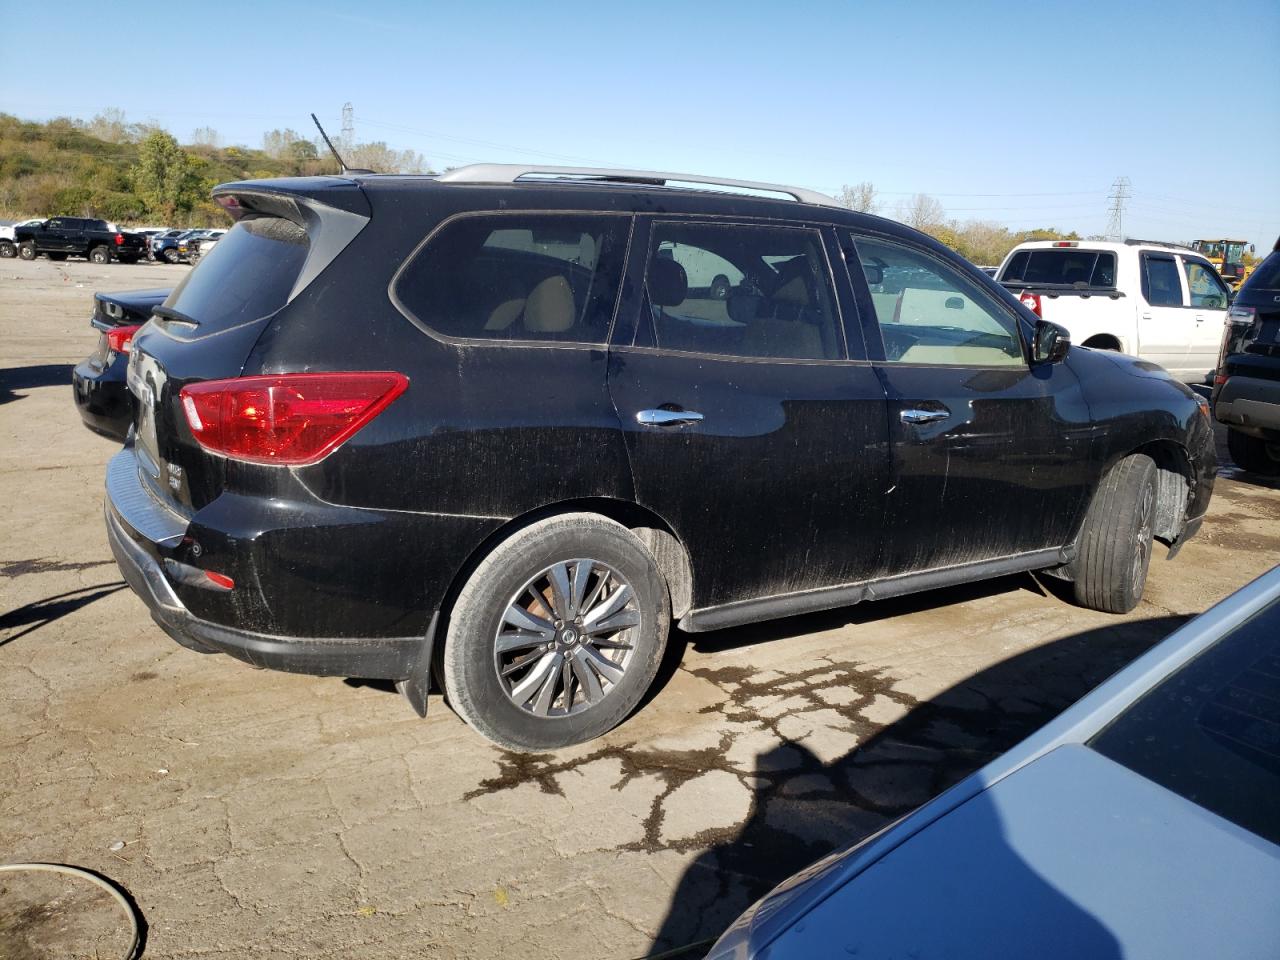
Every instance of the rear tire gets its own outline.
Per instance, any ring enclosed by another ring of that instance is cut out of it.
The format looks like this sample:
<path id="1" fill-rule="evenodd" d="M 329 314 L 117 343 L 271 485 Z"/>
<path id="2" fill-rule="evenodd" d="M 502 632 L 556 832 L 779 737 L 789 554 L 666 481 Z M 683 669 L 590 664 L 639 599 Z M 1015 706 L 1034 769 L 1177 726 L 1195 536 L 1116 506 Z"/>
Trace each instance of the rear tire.
<path id="1" fill-rule="evenodd" d="M 1267 476 L 1280 475 L 1280 460 L 1272 454 L 1273 449 L 1280 454 L 1280 445 L 1268 444 L 1265 440 L 1234 430 L 1228 430 L 1228 447 L 1230 455 L 1235 464 L 1244 470 Z"/>
<path id="2" fill-rule="evenodd" d="M 20 258 L 27 261 L 33 261 L 37 257 L 37 252 L 34 244 L 28 241 L 23 243 L 18 246 L 18 253 Z"/>
<path id="3" fill-rule="evenodd" d="M 578 513 L 553 517 L 532 524 L 503 541 L 478 565 L 459 594 L 450 615 L 442 667 L 447 700 L 461 718 L 496 745 L 518 752 L 550 750 L 592 740 L 618 725 L 632 712 L 652 683 L 659 667 L 669 630 L 670 610 L 667 587 L 643 543 L 623 526 L 598 515 Z"/>
<path id="4" fill-rule="evenodd" d="M 180 258 L 176 250 L 172 248 L 167 248 L 162 251 L 162 258 L 166 263 L 173 264 L 179 263 Z"/>
<path id="5" fill-rule="evenodd" d="M 107 264 L 110 260 L 110 251 L 104 246 L 100 245 L 90 249 L 89 256 L 90 261 L 96 264 Z"/>
<path id="6" fill-rule="evenodd" d="M 1073 578 L 1075 599 L 1083 606 L 1109 613 L 1127 613 L 1136 607 L 1143 595 L 1151 556 L 1156 510 L 1156 466 L 1151 458 L 1142 454 L 1133 454 L 1123 459 L 1108 472 L 1095 492 L 1082 528 L 1076 556 L 1069 568 Z"/>

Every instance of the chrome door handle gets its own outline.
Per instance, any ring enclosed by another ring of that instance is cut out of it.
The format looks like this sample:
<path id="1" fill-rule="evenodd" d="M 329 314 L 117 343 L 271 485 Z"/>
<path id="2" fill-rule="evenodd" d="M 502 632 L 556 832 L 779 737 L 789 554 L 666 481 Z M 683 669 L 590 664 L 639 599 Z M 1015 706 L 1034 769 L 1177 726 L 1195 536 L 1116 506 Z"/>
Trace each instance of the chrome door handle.
<path id="1" fill-rule="evenodd" d="M 697 423 L 704 419 L 703 414 L 694 411 L 659 409 L 646 409 L 636 413 L 636 422 L 646 426 L 673 426 Z"/>
<path id="2" fill-rule="evenodd" d="M 912 424 L 925 424 L 945 419 L 950 415 L 948 410 L 929 410 L 914 408 L 909 408 L 901 411 L 900 417 L 903 423 Z"/>

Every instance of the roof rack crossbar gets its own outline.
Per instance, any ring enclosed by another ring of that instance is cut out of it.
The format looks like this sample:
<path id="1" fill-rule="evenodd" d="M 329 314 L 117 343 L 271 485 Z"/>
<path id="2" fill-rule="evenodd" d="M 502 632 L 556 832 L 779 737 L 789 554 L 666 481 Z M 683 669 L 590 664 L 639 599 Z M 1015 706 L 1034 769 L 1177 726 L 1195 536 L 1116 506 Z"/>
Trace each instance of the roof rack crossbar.
<path id="1" fill-rule="evenodd" d="M 514 183 L 525 177 L 545 177 L 664 186 L 673 183 L 699 184 L 775 193 L 791 197 L 798 202 L 826 206 L 841 206 L 834 198 L 817 191 L 784 185 L 689 174 L 621 169 L 560 166 L 537 166 L 517 164 L 473 164 L 454 169 L 438 176 L 440 182 L 497 184 Z"/>

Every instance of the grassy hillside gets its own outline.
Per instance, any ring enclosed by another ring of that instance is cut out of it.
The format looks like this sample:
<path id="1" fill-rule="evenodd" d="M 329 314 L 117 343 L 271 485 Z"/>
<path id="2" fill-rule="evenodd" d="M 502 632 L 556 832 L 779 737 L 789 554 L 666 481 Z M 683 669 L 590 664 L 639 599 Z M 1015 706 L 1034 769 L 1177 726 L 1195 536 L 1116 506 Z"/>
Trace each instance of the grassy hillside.
<path id="1" fill-rule="evenodd" d="M 0 112 L 0 216 L 15 218 L 62 215 L 97 217 L 117 222 L 139 224 L 155 217 L 134 188 L 133 173 L 139 159 L 139 142 L 154 129 L 139 125 L 128 128 L 116 141 L 95 136 L 84 122 L 61 117 L 45 123 L 24 121 Z M 204 200 L 188 213 L 178 215 L 176 226 L 226 225 L 227 218 L 216 205 L 208 201 L 209 190 L 218 183 L 249 178 L 310 174 L 331 171 L 334 164 L 320 160 L 292 161 L 278 158 L 258 149 L 194 145 L 182 147 L 192 158 L 203 189 L 199 193 Z"/>

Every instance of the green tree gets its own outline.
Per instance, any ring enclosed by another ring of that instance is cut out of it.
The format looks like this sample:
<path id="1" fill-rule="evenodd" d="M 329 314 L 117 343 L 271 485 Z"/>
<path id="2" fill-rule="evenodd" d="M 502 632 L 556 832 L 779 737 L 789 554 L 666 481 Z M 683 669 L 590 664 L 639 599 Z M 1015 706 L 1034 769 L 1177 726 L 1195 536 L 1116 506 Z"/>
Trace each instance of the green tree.
<path id="1" fill-rule="evenodd" d="M 134 186 L 150 213 L 170 223 L 179 213 L 188 214 L 201 198 L 201 182 L 196 163 L 167 132 L 156 131 L 147 136 L 139 146 L 138 164 L 133 168 Z"/>

